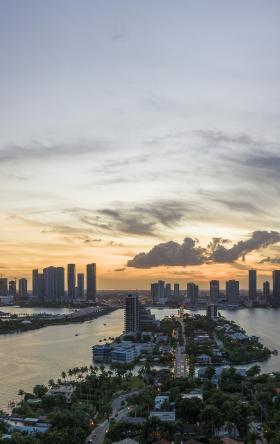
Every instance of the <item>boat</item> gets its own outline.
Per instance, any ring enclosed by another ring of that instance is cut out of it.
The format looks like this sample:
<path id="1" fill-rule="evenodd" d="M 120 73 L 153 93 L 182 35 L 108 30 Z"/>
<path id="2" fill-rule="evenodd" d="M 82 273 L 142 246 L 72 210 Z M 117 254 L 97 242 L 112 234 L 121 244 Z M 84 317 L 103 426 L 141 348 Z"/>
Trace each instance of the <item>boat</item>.
<path id="1" fill-rule="evenodd" d="M 108 324 L 104 323 L 103 325 L 106 326 Z"/>
<path id="2" fill-rule="evenodd" d="M 78 336 L 78 333 L 76 333 L 75 336 Z"/>
<path id="3" fill-rule="evenodd" d="M 279 350 L 275 349 L 273 350 L 272 351 L 273 356 L 274 355 L 278 355 L 278 351 Z"/>

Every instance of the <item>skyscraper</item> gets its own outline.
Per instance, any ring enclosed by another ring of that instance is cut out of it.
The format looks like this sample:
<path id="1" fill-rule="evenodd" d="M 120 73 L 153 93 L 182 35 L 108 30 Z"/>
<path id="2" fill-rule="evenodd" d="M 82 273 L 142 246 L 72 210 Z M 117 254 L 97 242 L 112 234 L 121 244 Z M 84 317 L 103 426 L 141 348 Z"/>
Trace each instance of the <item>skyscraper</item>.
<path id="1" fill-rule="evenodd" d="M 263 302 L 266 304 L 270 302 L 270 285 L 269 281 L 265 281 L 263 284 Z"/>
<path id="2" fill-rule="evenodd" d="M 75 298 L 75 294 L 76 278 L 76 269 L 75 264 L 68 264 L 67 267 L 67 273 L 68 291 L 68 298 L 69 302 L 73 302 Z"/>
<path id="3" fill-rule="evenodd" d="M 188 283 L 187 286 L 187 295 L 189 300 L 192 307 L 196 307 L 198 305 L 199 291 L 199 286 L 194 283 Z"/>
<path id="4" fill-rule="evenodd" d="M 56 270 L 56 274 L 55 279 L 56 277 L 55 286 L 55 298 L 56 302 L 60 303 L 64 301 L 65 295 L 65 272 L 63 267 L 57 267 Z"/>
<path id="5" fill-rule="evenodd" d="M 256 301 L 257 297 L 257 272 L 255 269 L 251 269 L 248 273 L 249 273 L 249 291 L 248 296 L 249 294 L 249 300 L 253 302 L 253 303 Z"/>
<path id="6" fill-rule="evenodd" d="M 125 314 L 124 312 L 125 319 L 124 317 L 125 325 L 125 332 L 128 333 L 136 333 L 139 329 L 139 304 L 138 297 L 139 296 L 130 294 L 126 297 L 125 302 Z"/>
<path id="7" fill-rule="evenodd" d="M 56 286 L 56 271 L 55 267 L 51 266 L 43 269 L 44 283 L 44 300 L 47 302 L 55 302 Z"/>
<path id="8" fill-rule="evenodd" d="M 32 269 L 32 294 L 34 297 L 38 297 L 39 295 L 38 282 L 38 278 L 39 272 L 38 274 L 38 269 L 34 269 L 33 271 Z"/>
<path id="9" fill-rule="evenodd" d="M 165 297 L 167 301 L 170 301 L 171 299 L 171 284 L 167 283 L 165 287 Z"/>
<path id="10" fill-rule="evenodd" d="M 0 278 L 0 296 L 7 296 L 8 294 L 8 282 L 7 278 Z"/>
<path id="11" fill-rule="evenodd" d="M 239 281 L 234 280 L 230 280 L 226 282 L 226 295 L 228 302 L 229 306 L 230 305 L 236 306 L 239 305 Z"/>
<path id="12" fill-rule="evenodd" d="M 96 264 L 94 263 L 90 263 L 92 264 L 87 264 L 86 268 L 87 270 L 87 298 L 89 301 L 96 302 Z"/>
<path id="13" fill-rule="evenodd" d="M 16 295 L 16 282 L 15 280 L 11 280 L 10 282 L 9 280 L 9 295 L 15 297 Z"/>
<path id="14" fill-rule="evenodd" d="M 174 299 L 177 299 L 178 300 L 180 296 L 180 287 L 178 283 L 175 283 L 174 286 Z"/>
<path id="15" fill-rule="evenodd" d="M 219 300 L 219 280 L 211 280 L 210 283 L 210 304 L 217 304 Z"/>
<path id="16" fill-rule="evenodd" d="M 77 295 L 80 300 L 84 298 L 84 274 L 82 273 L 78 273 L 77 278 Z"/>
<path id="17" fill-rule="evenodd" d="M 26 298 L 28 294 L 27 291 L 27 279 L 23 278 L 22 278 L 20 279 L 19 280 L 19 296 L 22 298 Z"/>
<path id="18" fill-rule="evenodd" d="M 273 273 L 273 293 L 272 304 L 275 306 L 279 306 L 280 304 L 280 270 L 274 270 Z"/>

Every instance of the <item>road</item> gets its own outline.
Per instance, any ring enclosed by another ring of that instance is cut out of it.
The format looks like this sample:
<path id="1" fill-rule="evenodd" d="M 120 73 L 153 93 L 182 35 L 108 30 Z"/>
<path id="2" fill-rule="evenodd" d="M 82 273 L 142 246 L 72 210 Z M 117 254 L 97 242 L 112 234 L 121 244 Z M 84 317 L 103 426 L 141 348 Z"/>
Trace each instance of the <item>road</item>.
<path id="1" fill-rule="evenodd" d="M 111 407 L 112 411 L 109 419 L 113 418 L 117 421 L 119 421 L 126 417 L 129 413 L 130 407 L 126 406 L 122 406 L 122 403 L 129 397 L 134 394 L 140 393 L 137 390 L 121 395 L 116 398 L 112 400 Z M 105 419 L 105 421 L 98 425 L 87 438 L 85 442 L 87 444 L 102 444 L 104 440 L 106 434 L 109 429 L 109 421 Z"/>
<path id="2" fill-rule="evenodd" d="M 182 329 L 182 335 L 184 343 L 182 347 L 182 345 L 177 345 L 176 350 L 174 373 L 176 378 L 185 378 L 187 375 L 187 368 L 185 348 L 186 346 L 186 340 L 185 335 L 184 324 L 183 322 L 180 318 L 178 319 L 181 325 Z"/>

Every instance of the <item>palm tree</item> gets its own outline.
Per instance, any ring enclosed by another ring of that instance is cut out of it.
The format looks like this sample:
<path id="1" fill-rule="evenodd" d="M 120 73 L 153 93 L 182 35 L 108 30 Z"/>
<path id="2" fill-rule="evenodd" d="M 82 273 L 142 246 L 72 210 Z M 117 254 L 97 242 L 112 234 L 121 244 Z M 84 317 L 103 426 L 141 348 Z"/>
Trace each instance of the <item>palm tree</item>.
<path id="1" fill-rule="evenodd" d="M 65 383 L 66 377 L 67 375 L 65 371 L 62 371 L 61 376 Z"/>
<path id="2" fill-rule="evenodd" d="M 48 385 L 51 389 L 52 388 L 55 386 L 55 383 L 53 379 L 50 379 L 48 383 Z"/>

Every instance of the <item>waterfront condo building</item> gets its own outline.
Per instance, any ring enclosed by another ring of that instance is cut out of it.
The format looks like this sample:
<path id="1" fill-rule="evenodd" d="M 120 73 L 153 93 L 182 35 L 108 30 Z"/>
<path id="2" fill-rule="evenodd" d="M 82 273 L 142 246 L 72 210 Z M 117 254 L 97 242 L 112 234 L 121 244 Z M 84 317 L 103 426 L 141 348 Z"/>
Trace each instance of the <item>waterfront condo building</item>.
<path id="1" fill-rule="evenodd" d="M 26 278 L 22 278 L 20 279 L 19 280 L 19 297 L 24 298 L 26 298 L 28 296 L 27 285 L 27 280 Z"/>
<path id="2" fill-rule="evenodd" d="M 219 300 L 219 280 L 211 280 L 210 283 L 210 304 L 217 304 Z"/>
<path id="3" fill-rule="evenodd" d="M 249 300 L 253 302 L 251 303 L 255 303 L 257 298 L 257 272 L 255 269 L 251 269 L 248 273 L 249 281 L 249 290 L 248 294 L 249 296 Z"/>
<path id="4" fill-rule="evenodd" d="M 87 274 L 87 298 L 89 301 L 96 302 L 96 265 L 95 263 L 91 263 L 86 266 Z"/>
<path id="5" fill-rule="evenodd" d="M 67 267 L 67 274 L 68 292 L 68 300 L 69 302 L 73 302 L 75 299 L 75 295 L 76 277 L 76 268 L 75 264 L 68 264 Z"/>

